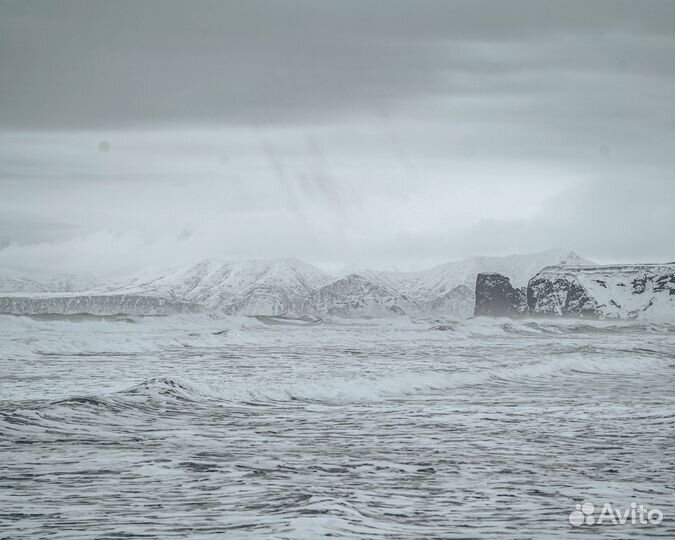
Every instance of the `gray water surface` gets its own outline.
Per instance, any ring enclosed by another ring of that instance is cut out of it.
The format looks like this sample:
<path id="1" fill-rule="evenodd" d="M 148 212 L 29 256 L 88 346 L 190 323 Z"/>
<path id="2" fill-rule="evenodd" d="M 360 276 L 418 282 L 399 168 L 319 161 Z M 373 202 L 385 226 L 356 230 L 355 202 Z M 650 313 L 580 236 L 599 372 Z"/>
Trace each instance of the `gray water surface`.
<path id="1" fill-rule="evenodd" d="M 393 321 L 337 322 L 311 326 L 266 325 L 253 319 L 217 319 L 201 316 L 157 318 L 31 318 L 0 316 L 0 539 L 189 538 L 401 538 L 641 538 L 674 536 L 675 326 L 610 322 L 470 320 L 436 332 L 428 322 Z M 569 514 L 582 500 L 626 508 L 633 502 L 663 511 L 661 525 L 569 525 Z"/>

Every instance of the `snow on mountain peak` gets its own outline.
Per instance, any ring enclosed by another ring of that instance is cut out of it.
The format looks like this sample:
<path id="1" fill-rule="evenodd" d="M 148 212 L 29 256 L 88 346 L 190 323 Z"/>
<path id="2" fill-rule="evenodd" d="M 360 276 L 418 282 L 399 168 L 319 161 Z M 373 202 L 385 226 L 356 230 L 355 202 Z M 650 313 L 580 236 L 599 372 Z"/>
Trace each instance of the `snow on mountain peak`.
<path id="1" fill-rule="evenodd" d="M 360 270 L 353 269 L 349 274 L 336 278 L 309 264 L 295 258 L 234 260 L 206 259 L 185 267 L 159 273 L 144 272 L 120 284 L 108 286 L 90 294 L 120 295 L 148 297 L 203 307 L 233 314 L 260 315 L 293 315 L 337 313 L 346 314 L 352 312 L 367 316 L 405 312 L 412 315 L 449 315 L 463 318 L 473 312 L 473 293 L 477 274 L 486 271 L 500 273 L 510 278 L 515 287 L 519 287 L 543 268 L 553 265 L 585 264 L 590 262 L 569 251 L 553 250 L 540 253 L 502 257 L 479 257 L 447 263 L 427 270 L 411 272 Z M 41 292 L 45 290 L 33 288 L 30 292 Z"/>

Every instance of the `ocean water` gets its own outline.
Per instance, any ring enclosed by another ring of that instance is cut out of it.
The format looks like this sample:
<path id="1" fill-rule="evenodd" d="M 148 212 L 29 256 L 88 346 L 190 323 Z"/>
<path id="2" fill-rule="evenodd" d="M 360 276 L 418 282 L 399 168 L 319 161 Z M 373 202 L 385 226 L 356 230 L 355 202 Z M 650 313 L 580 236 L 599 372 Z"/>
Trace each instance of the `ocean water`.
<path id="1" fill-rule="evenodd" d="M 675 533 L 675 325 L 615 322 L 471 320 L 434 330 L 432 323 L 403 320 L 335 322 L 309 326 L 266 323 L 251 318 L 222 319 L 196 316 L 159 318 L 89 317 L 36 318 L 0 316 L 0 539 L 98 539 L 109 538 L 278 539 L 357 538 L 420 539 L 597 538 L 672 538 Z M 570 525 L 569 514 L 583 501 L 625 508 L 634 503 L 661 510 L 665 518 L 659 525 Z"/>

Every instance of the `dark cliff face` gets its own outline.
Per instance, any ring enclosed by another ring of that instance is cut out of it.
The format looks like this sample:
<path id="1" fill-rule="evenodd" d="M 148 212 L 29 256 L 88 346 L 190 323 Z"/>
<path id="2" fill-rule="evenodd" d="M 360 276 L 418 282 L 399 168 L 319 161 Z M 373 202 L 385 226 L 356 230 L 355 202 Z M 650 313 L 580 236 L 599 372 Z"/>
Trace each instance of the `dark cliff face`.
<path id="1" fill-rule="evenodd" d="M 476 300 L 474 312 L 474 316 L 497 316 L 516 317 L 526 315 L 527 309 L 526 292 L 522 289 L 513 287 L 509 279 L 505 276 L 495 273 L 482 273 L 477 275 L 476 288 Z"/>
<path id="2" fill-rule="evenodd" d="M 528 309 L 531 314 L 541 316 L 554 316 L 588 318 L 599 318 L 597 302 L 592 298 L 587 290 L 575 280 L 566 276 L 554 277 L 538 275 L 530 280 L 527 289 L 527 299 Z M 603 281 L 599 286 L 607 288 Z"/>
<path id="3" fill-rule="evenodd" d="M 658 264 L 578 266 L 574 267 L 556 266 L 546 267 L 529 280 L 526 297 L 522 291 L 513 287 L 505 276 L 494 273 L 478 274 L 474 315 L 497 316 L 563 317 L 597 319 L 642 319 L 675 322 L 675 263 Z"/>
<path id="4" fill-rule="evenodd" d="M 548 317 L 553 316 L 583 318 L 616 319 L 642 319 L 675 321 L 675 263 L 660 264 L 610 265 L 605 266 L 565 267 L 554 266 L 543 269 L 528 282 L 528 307 L 530 315 Z"/>

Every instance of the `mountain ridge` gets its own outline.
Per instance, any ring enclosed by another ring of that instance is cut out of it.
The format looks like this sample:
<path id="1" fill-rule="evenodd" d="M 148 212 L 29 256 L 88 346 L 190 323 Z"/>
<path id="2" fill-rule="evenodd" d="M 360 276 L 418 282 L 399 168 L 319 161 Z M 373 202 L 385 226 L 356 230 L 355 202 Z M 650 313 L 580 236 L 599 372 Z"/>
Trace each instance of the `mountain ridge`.
<path id="1" fill-rule="evenodd" d="M 118 305 L 109 298 L 115 296 L 162 299 L 166 301 L 154 310 L 170 310 L 171 306 L 194 306 L 231 315 L 350 316 L 368 317 L 407 314 L 413 316 L 470 317 L 473 312 L 475 279 L 482 270 L 502 271 L 516 283 L 553 264 L 587 264 L 591 262 L 568 250 L 551 250 L 539 253 L 501 257 L 476 257 L 435 266 L 426 270 L 398 272 L 361 269 L 337 277 L 299 259 L 256 259 L 228 261 L 210 258 L 178 269 L 132 277 L 114 284 L 102 285 L 89 290 L 74 293 L 73 297 L 89 297 L 106 298 L 109 305 Z M 31 300 L 46 310 L 45 297 L 64 296 L 43 291 L 9 291 L 0 294 L 5 297 L 23 297 L 21 312 L 29 312 Z M 86 302 L 54 301 L 54 309 L 67 309 L 69 305 L 90 305 Z"/>

